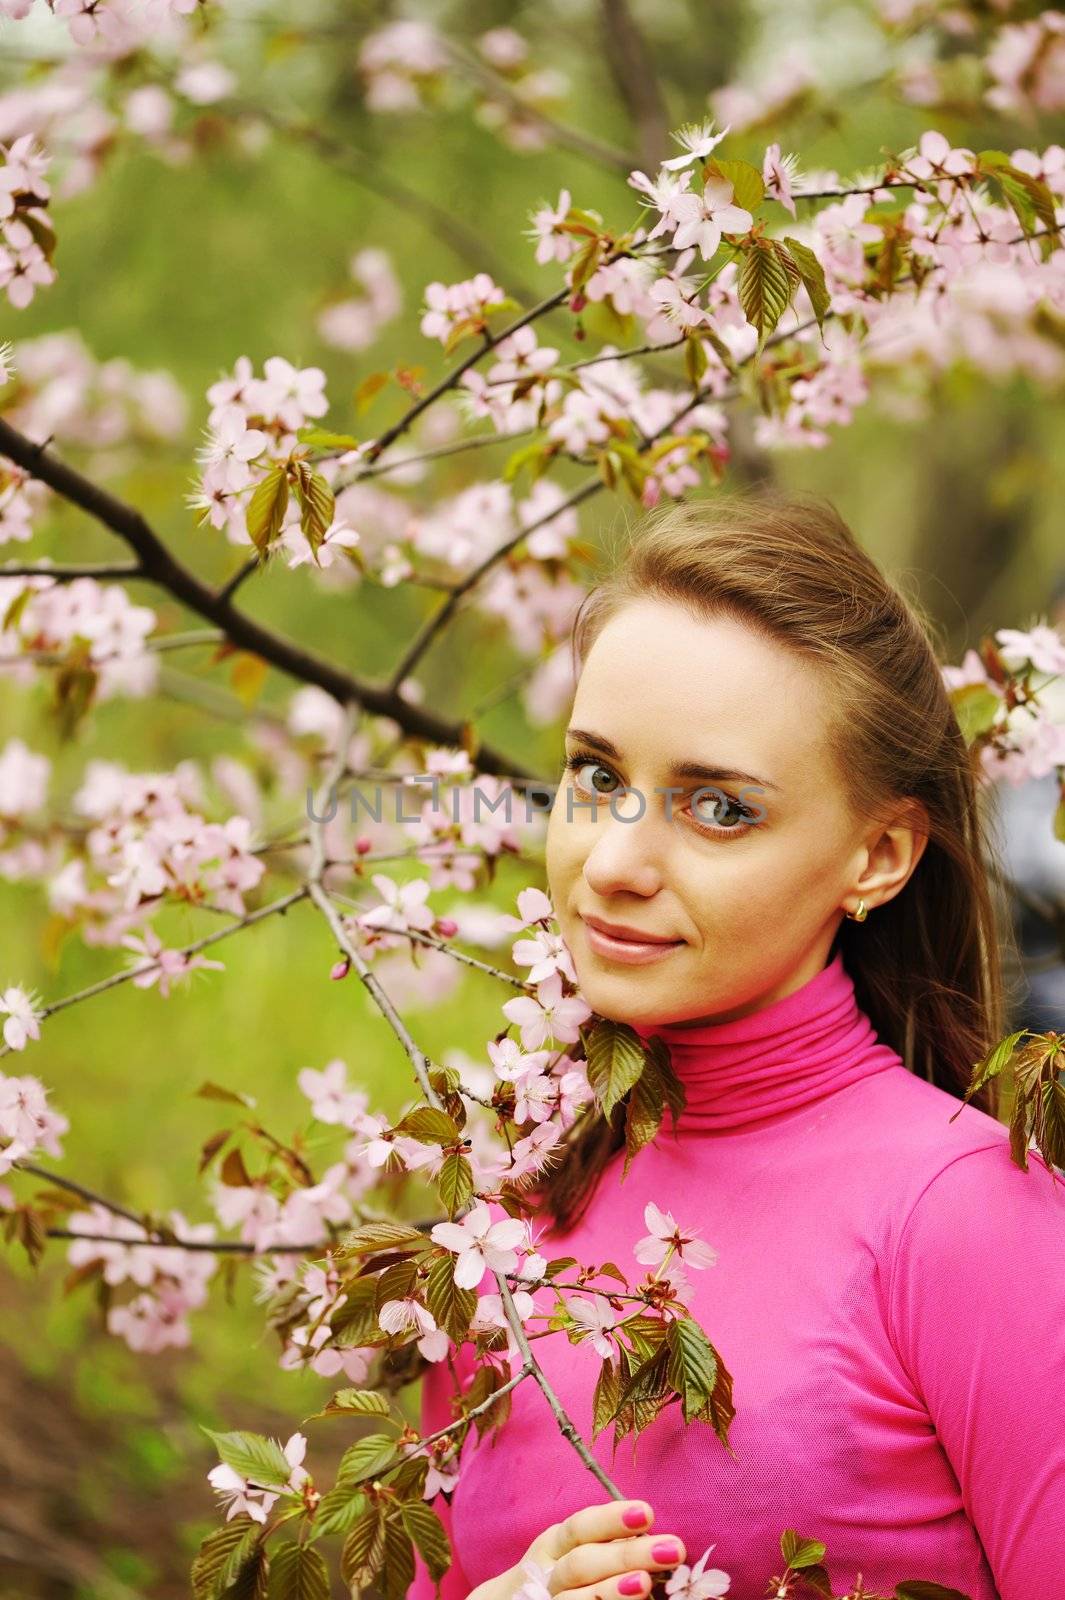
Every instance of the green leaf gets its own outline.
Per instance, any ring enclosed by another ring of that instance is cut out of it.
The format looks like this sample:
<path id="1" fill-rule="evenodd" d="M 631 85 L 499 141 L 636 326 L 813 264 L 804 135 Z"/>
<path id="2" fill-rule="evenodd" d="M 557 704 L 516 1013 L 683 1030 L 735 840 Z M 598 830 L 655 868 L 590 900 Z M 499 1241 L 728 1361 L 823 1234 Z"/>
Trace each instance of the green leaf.
<path id="1" fill-rule="evenodd" d="M 399 1222 L 383 1221 L 365 1224 L 345 1235 L 335 1253 L 339 1259 L 354 1257 L 368 1257 L 378 1252 L 392 1254 L 414 1254 L 434 1248 L 427 1235 L 409 1225 Z"/>
<path id="2" fill-rule="evenodd" d="M 1036 221 L 1046 233 L 1039 240 L 1042 258 L 1046 260 L 1056 247 L 1060 233 L 1060 226 L 1057 221 L 1054 196 L 1044 181 L 1016 167 L 1002 151 L 981 151 L 978 158 L 978 169 L 993 178 L 1017 217 L 1023 231 L 1027 236 L 1036 231 Z"/>
<path id="3" fill-rule="evenodd" d="M 753 213 L 765 197 L 765 186 L 761 171 L 747 161 L 712 158 L 707 164 L 710 174 L 720 176 L 733 185 L 733 203 L 739 207 Z"/>
<path id="4" fill-rule="evenodd" d="M 520 447 L 509 456 L 503 469 L 502 476 L 504 482 L 514 483 L 524 469 L 528 468 L 530 473 L 530 481 L 534 483 L 542 474 L 555 452 L 553 447 L 544 444 L 541 439 Z"/>
<path id="5" fill-rule="evenodd" d="M 453 1152 L 444 1158 L 437 1181 L 440 1198 L 450 1217 L 454 1217 L 456 1213 L 472 1197 L 474 1185 L 472 1168 L 468 1159 L 460 1152 Z"/>
<path id="6" fill-rule="evenodd" d="M 700 1326 L 692 1318 L 682 1317 L 670 1321 L 666 1342 L 669 1350 L 668 1379 L 681 1398 L 683 1416 L 687 1424 L 713 1394 L 717 1373 L 717 1362 L 714 1350 Z"/>
<path id="7" fill-rule="evenodd" d="M 254 1108 L 257 1103 L 254 1097 L 235 1091 L 206 1080 L 194 1093 L 198 1097 L 239 1105 L 249 1108 Z"/>
<path id="8" fill-rule="evenodd" d="M 358 1440 L 344 1453 L 337 1471 L 337 1485 L 343 1484 L 349 1487 L 373 1478 L 397 1458 L 401 1458 L 395 1437 L 378 1433 L 367 1435 Z"/>
<path id="9" fill-rule="evenodd" d="M 625 1135 L 625 1157 L 622 1180 L 627 1176 L 630 1165 L 636 1154 L 653 1139 L 660 1129 L 665 1107 L 664 1087 L 656 1065 L 649 1056 L 645 1061 L 644 1070 L 632 1089 L 626 1108 Z"/>
<path id="10" fill-rule="evenodd" d="M 231 1583 L 258 1543 L 262 1530 L 260 1524 L 245 1515 L 228 1520 L 222 1527 L 205 1538 L 192 1564 L 190 1579 L 195 1600 L 217 1600 L 226 1586 Z"/>
<path id="11" fill-rule="evenodd" d="M 698 386 L 707 368 L 708 362 L 704 345 L 698 334 L 690 333 L 685 336 L 685 375 L 693 389 Z"/>
<path id="12" fill-rule="evenodd" d="M 387 1342 L 387 1336 L 379 1325 L 376 1298 L 377 1280 L 370 1275 L 347 1280 L 345 1284 L 345 1299 L 330 1319 L 337 1348 L 349 1348 L 363 1346 L 378 1346 Z"/>
<path id="13" fill-rule="evenodd" d="M 786 235 L 783 244 L 795 266 L 807 291 L 819 328 L 823 328 L 823 320 L 830 307 L 830 298 L 823 267 L 813 250 L 796 239 Z"/>
<path id="14" fill-rule="evenodd" d="M 260 554 L 264 554 L 280 532 L 289 502 L 289 484 L 286 469 L 283 464 L 275 464 L 255 489 L 246 509 L 246 526 L 249 535 Z"/>
<path id="15" fill-rule="evenodd" d="M 402 1258 L 394 1262 L 379 1275 L 376 1281 L 376 1307 L 378 1314 L 388 1301 L 406 1299 L 414 1293 L 417 1280 L 417 1264 L 409 1258 Z"/>
<path id="16" fill-rule="evenodd" d="M 404 1526 L 418 1550 L 434 1582 L 438 1582 L 449 1569 L 452 1559 L 452 1551 L 447 1534 L 438 1516 L 423 1499 L 402 1502 L 399 1509 Z"/>
<path id="17" fill-rule="evenodd" d="M 970 1083 L 963 1098 L 962 1105 L 966 1104 L 986 1083 L 999 1075 L 1011 1060 L 1019 1040 L 1023 1037 L 1027 1030 L 1021 1029 L 1010 1034 L 1000 1041 L 979 1061 L 974 1066 Z M 952 1122 L 960 1113 L 962 1106 L 948 1119 Z"/>
<path id="18" fill-rule="evenodd" d="M 955 1589 L 925 1580 L 905 1580 L 896 1586 L 894 1593 L 895 1600 L 970 1600 L 970 1597 Z"/>
<path id="19" fill-rule="evenodd" d="M 461 1136 L 460 1131 L 453 1118 L 446 1113 L 433 1107 L 420 1106 L 405 1115 L 392 1131 L 426 1143 L 449 1145 L 457 1142 Z"/>
<path id="20" fill-rule="evenodd" d="M 605 246 L 603 240 L 597 237 L 590 240 L 578 253 L 572 262 L 570 281 L 573 294 L 579 292 L 598 269 Z"/>
<path id="21" fill-rule="evenodd" d="M 391 1413 L 390 1403 L 386 1396 L 376 1391 L 348 1387 L 336 1392 L 320 1415 L 351 1414 L 373 1415 L 380 1417 L 388 1417 Z"/>
<path id="22" fill-rule="evenodd" d="M 615 1107 L 638 1080 L 644 1069 L 645 1053 L 638 1036 L 629 1025 L 602 1018 L 585 1035 L 588 1078 L 604 1116 L 609 1117 Z"/>
<path id="23" fill-rule="evenodd" d="M 1065 797 L 1063 797 L 1056 809 L 1053 824 L 1053 836 L 1059 841 L 1065 843 Z"/>
<path id="24" fill-rule="evenodd" d="M 766 338 L 778 324 L 790 301 L 792 290 L 792 283 L 783 259 L 773 247 L 774 241 L 755 239 L 745 248 L 739 281 L 739 297 L 746 319 L 758 331 L 760 351 Z"/>
<path id="25" fill-rule="evenodd" d="M 347 1533 L 362 1517 L 370 1503 L 366 1494 L 362 1489 L 343 1483 L 338 1483 L 323 1496 L 316 1509 L 314 1517 L 313 1536 Z"/>
<path id="26" fill-rule="evenodd" d="M 380 1505 L 371 1505 L 363 1514 L 349 1533 L 342 1550 L 340 1565 L 341 1578 L 353 1592 L 368 1585 L 380 1572 L 385 1553 L 384 1511 Z"/>
<path id="27" fill-rule="evenodd" d="M 1027 1155 L 1032 1133 L 1031 1097 L 1022 1092 L 1016 1092 L 1011 1114 L 1010 1127 L 1010 1142 L 1011 1160 L 1025 1172 L 1029 1171 Z"/>
<path id="28" fill-rule="evenodd" d="M 950 696 L 957 721 L 967 744 L 972 745 L 975 740 L 992 729 L 1004 704 L 1002 697 L 983 684 L 966 684 L 950 691 Z"/>
<path id="29" fill-rule="evenodd" d="M 471 1410 L 491 1397 L 509 1381 L 510 1373 L 487 1361 L 479 1367 L 472 1381 L 464 1392 L 465 1410 Z M 473 1419 L 478 1438 L 484 1438 L 489 1432 L 502 1426 L 509 1416 L 512 1392 L 509 1392 L 487 1410 Z"/>
<path id="30" fill-rule="evenodd" d="M 782 1554 L 787 1565 L 793 1569 L 800 1569 L 820 1563 L 826 1555 L 826 1546 L 817 1540 L 800 1537 L 795 1530 L 787 1529 L 781 1536 L 780 1545 Z"/>
<path id="31" fill-rule="evenodd" d="M 1037 1147 L 1050 1168 L 1065 1168 L 1065 1083 L 1055 1078 L 1043 1081 L 1041 1088 L 1041 1118 L 1036 1130 Z"/>
<path id="32" fill-rule="evenodd" d="M 385 388 L 390 380 L 391 373 L 379 371 L 370 374 L 359 383 L 354 392 L 353 398 L 357 413 L 361 416 L 369 409 L 377 395 Z"/>
<path id="33" fill-rule="evenodd" d="M 335 516 L 335 500 L 333 492 L 326 480 L 305 462 L 300 462 L 296 478 L 296 493 L 301 509 L 301 529 L 308 542 L 315 557 Z"/>
<path id="34" fill-rule="evenodd" d="M 310 1545 L 288 1544 L 277 1549 L 273 1555 L 269 1589 L 270 1600 L 330 1600 L 330 1583 L 328 1569 L 320 1553 Z"/>
<path id="35" fill-rule="evenodd" d="M 239 1431 L 219 1433 L 203 1428 L 216 1446 L 221 1461 L 251 1483 L 266 1488 L 285 1488 L 293 1470 L 277 1441 L 257 1434 Z"/>
<path id="36" fill-rule="evenodd" d="M 604 1428 L 614 1419 L 621 1396 L 621 1373 L 620 1366 L 609 1358 L 604 1358 L 593 1396 L 593 1441 Z"/>
<path id="37" fill-rule="evenodd" d="M 260 1543 L 253 1546 L 249 1555 L 240 1566 L 233 1579 L 219 1596 L 219 1600 L 266 1600 L 271 1569 L 270 1556 L 265 1546 Z"/>
<path id="38" fill-rule="evenodd" d="M 357 447 L 359 442 L 356 438 L 348 434 L 332 431 L 309 424 L 297 430 L 296 436 L 299 442 L 318 448 L 332 451 L 337 450 L 346 451 Z M 382 376 L 387 380 L 387 374 Z"/>
<path id="39" fill-rule="evenodd" d="M 429 1268 L 426 1286 L 426 1304 L 437 1324 L 455 1344 L 461 1344 L 468 1334 L 471 1321 L 476 1309 L 478 1296 L 475 1290 L 455 1286 L 454 1273 L 457 1258 L 452 1252 L 435 1257 Z"/>
<path id="40" fill-rule="evenodd" d="M 414 1550 L 411 1538 L 400 1517 L 391 1515 L 385 1518 L 383 1588 L 386 1600 L 404 1600 L 415 1576 Z"/>

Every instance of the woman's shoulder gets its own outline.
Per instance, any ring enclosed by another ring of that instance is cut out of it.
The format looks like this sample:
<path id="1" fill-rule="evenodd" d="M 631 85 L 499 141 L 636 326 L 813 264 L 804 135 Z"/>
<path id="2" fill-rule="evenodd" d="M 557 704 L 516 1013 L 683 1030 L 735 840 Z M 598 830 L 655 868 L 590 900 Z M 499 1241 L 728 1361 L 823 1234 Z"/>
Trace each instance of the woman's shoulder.
<path id="1" fill-rule="evenodd" d="M 919 1218 L 923 1226 L 947 1236 L 984 1228 L 987 1238 L 1001 1225 L 1002 1210 L 1038 1217 L 1050 1228 L 1060 1228 L 1065 1245 L 1065 1176 L 1047 1164 L 1033 1143 L 1025 1152 L 1026 1170 L 1013 1158 L 1008 1125 L 915 1075 L 900 1064 L 898 1070 L 882 1073 L 869 1085 L 872 1092 L 866 1110 L 865 1180 L 882 1193 L 884 1220 L 889 1221 L 893 1247 L 897 1247 Z"/>
<path id="2" fill-rule="evenodd" d="M 961 1248 L 964 1239 L 972 1239 L 974 1248 L 990 1248 L 1028 1227 L 1045 1230 L 1065 1248 L 1065 1174 L 1048 1164 L 1032 1141 L 1024 1152 L 1024 1167 L 1015 1158 L 1008 1125 L 902 1068 L 883 1077 L 893 1080 L 885 1089 L 877 1146 L 878 1158 L 897 1173 L 894 1244 L 937 1248 L 939 1239 L 949 1248 Z"/>

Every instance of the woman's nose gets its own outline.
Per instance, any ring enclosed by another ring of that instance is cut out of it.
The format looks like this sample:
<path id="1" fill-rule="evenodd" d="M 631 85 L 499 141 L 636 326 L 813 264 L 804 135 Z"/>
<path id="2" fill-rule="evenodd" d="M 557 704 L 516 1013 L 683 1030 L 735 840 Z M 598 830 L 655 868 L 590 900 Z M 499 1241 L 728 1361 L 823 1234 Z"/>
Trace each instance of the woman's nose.
<path id="1" fill-rule="evenodd" d="M 589 844 L 583 868 L 584 877 L 593 891 L 603 897 L 626 890 L 645 896 L 655 893 L 662 884 L 661 833 L 662 818 L 655 816 L 639 790 L 630 790 L 614 796 L 608 804 L 597 807 L 588 826 Z"/>

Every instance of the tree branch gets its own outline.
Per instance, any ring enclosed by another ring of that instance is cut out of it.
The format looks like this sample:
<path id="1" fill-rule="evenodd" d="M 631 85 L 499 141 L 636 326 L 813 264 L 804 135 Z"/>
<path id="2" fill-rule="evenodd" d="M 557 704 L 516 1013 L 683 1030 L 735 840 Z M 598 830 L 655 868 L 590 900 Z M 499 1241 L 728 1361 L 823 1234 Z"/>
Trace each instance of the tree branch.
<path id="1" fill-rule="evenodd" d="M 601 0 L 602 38 L 605 57 L 618 91 L 632 118 L 639 144 L 640 166 L 649 173 L 656 171 L 668 151 L 669 118 L 652 56 L 625 0 Z"/>
<path id="2" fill-rule="evenodd" d="M 4 455 L 118 535 L 138 555 L 143 574 L 201 616 L 220 627 L 234 644 L 263 658 L 298 681 L 315 684 L 343 704 L 355 702 L 373 714 L 394 720 L 408 736 L 454 747 L 462 744 L 462 728 L 404 699 L 397 690 L 364 681 L 262 625 L 233 606 L 173 556 L 139 512 L 52 455 L 0 418 L 0 455 Z M 479 771 L 493 773 L 522 769 L 490 745 L 482 745 L 471 759 Z"/>

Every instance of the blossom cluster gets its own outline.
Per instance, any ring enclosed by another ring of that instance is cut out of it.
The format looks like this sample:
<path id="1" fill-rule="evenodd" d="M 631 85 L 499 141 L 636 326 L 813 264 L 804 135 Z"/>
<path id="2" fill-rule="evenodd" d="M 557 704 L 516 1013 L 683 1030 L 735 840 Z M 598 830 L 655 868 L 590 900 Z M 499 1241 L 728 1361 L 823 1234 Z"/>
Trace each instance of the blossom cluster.
<path id="1" fill-rule="evenodd" d="M 12 307 L 22 309 L 30 304 L 38 288 L 54 281 L 56 272 L 49 258 L 54 240 L 46 209 L 51 191 L 45 176 L 50 160 L 36 145 L 32 136 L 27 134 L 0 148 L 0 289 L 4 290 Z"/>

